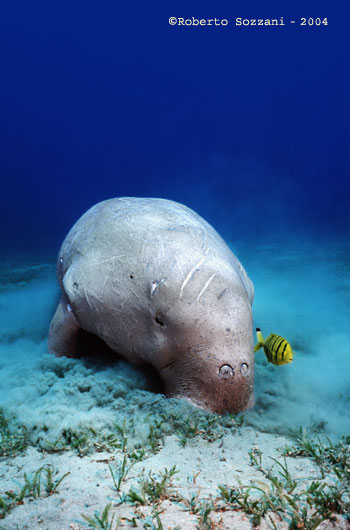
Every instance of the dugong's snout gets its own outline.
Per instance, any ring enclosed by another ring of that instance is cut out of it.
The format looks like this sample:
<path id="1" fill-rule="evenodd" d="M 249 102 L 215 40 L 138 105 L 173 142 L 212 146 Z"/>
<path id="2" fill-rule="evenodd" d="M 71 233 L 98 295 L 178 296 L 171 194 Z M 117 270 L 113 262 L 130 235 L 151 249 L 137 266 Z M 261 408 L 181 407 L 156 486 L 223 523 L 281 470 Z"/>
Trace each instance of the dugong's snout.
<path id="1" fill-rule="evenodd" d="M 195 405 L 221 414 L 227 412 L 237 413 L 254 405 L 253 385 L 254 381 L 254 361 L 249 359 L 231 361 L 222 361 L 218 359 L 202 360 L 198 363 L 193 363 L 193 357 L 189 359 L 178 359 L 162 369 L 160 373 L 164 382 L 165 392 L 168 397 L 185 398 Z"/>
<path id="2" fill-rule="evenodd" d="M 216 374 L 219 381 L 215 382 L 215 377 L 210 379 L 210 389 L 212 393 L 208 402 L 208 408 L 218 413 L 231 412 L 237 413 L 250 407 L 254 404 L 253 388 L 254 380 L 254 364 L 253 359 L 238 359 L 234 362 L 222 364 L 217 369 Z"/>

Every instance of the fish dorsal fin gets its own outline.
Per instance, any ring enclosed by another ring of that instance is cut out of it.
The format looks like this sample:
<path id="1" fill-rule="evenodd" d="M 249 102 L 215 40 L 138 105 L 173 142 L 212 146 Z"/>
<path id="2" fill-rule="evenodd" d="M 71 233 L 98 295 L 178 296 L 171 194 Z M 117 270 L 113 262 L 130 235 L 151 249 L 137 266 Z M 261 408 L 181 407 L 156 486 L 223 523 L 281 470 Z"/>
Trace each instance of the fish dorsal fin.
<path id="1" fill-rule="evenodd" d="M 256 352 L 261 348 L 264 346 L 264 341 L 261 330 L 260 328 L 256 328 L 257 342 L 258 340 L 258 342 L 254 349 L 254 352 Z"/>

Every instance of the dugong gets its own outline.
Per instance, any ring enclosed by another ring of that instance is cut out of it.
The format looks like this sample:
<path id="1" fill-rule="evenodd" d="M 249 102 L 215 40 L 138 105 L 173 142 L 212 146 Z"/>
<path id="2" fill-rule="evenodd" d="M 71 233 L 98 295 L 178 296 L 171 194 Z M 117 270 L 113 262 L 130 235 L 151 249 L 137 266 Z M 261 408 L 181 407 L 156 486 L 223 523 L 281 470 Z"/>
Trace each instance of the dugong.
<path id="1" fill-rule="evenodd" d="M 165 394 L 169 397 L 185 398 L 196 406 L 219 413 L 241 411 L 253 404 L 254 361 L 252 319 L 253 285 L 241 264 L 220 236 L 204 219 L 184 205 L 166 199 L 125 197 L 106 200 L 93 206 L 76 222 L 66 237 L 59 252 L 57 270 L 62 296 L 50 326 L 48 341 L 49 351 L 58 356 L 79 356 L 83 354 L 81 336 L 88 331 L 103 340 L 109 349 L 133 363 L 145 363 L 155 367 L 163 381 Z"/>

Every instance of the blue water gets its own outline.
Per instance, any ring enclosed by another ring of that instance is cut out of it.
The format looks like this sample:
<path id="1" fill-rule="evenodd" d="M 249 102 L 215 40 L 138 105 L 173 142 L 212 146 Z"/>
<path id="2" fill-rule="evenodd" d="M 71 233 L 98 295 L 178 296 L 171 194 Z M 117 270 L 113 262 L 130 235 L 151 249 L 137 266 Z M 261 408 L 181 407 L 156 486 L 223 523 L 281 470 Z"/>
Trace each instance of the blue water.
<path id="1" fill-rule="evenodd" d="M 249 420 L 258 428 L 284 432 L 301 424 L 340 434 L 349 430 L 348 406 L 350 398 L 349 357 L 350 164 L 349 159 L 349 43 L 345 13 L 323 4 L 307 9 L 295 5 L 287 7 L 198 4 L 121 5 L 109 1 L 100 5 L 87 2 L 63 3 L 14 1 L 0 7 L 1 86 L 0 161 L 1 187 L 0 215 L 3 294 L 1 300 L 1 354 L 7 363 L 9 347 L 18 365 L 24 357 L 44 355 L 47 329 L 58 295 L 53 273 L 54 257 L 67 231 L 84 211 L 100 200 L 121 196 L 158 197 L 179 201 L 194 209 L 215 227 L 237 253 L 256 286 L 255 323 L 267 331 L 287 335 L 297 353 L 294 364 L 280 371 L 257 360 L 256 405 Z M 234 27 L 235 16 L 273 18 L 328 17 L 328 25 L 304 27 L 286 23 L 286 27 Z M 191 27 L 169 26 L 169 16 L 230 19 L 229 27 Z M 31 282 L 27 266 L 47 266 L 47 275 Z M 3 380 L 10 373 L 3 363 Z M 287 409 L 290 423 L 282 425 Z M 39 408 L 40 397 L 34 395 L 33 400 Z"/>

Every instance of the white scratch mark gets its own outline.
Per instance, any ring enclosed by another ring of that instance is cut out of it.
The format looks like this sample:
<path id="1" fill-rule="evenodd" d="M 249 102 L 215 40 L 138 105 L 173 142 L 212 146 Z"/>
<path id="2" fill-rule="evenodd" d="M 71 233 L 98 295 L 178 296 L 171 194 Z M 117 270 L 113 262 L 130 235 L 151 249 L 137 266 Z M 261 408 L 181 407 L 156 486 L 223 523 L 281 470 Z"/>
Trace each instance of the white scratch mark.
<path id="1" fill-rule="evenodd" d="M 208 287 L 211 282 L 216 275 L 216 273 L 214 273 L 208 280 L 205 284 L 203 288 L 200 292 L 196 300 L 197 301 L 199 300 L 202 295 Z"/>
<path id="2" fill-rule="evenodd" d="M 205 259 L 206 258 L 202 258 L 190 271 L 186 277 L 180 289 L 180 293 L 179 297 L 181 298 L 183 290 L 187 284 L 193 276 L 199 269 L 202 264 L 204 263 Z"/>
<path id="3" fill-rule="evenodd" d="M 106 284 L 110 278 L 110 277 L 111 276 L 107 275 L 104 281 L 104 282 L 102 290 L 102 298 L 104 302 L 106 299 L 105 294 L 105 290 Z"/>
<path id="4" fill-rule="evenodd" d="M 93 267 L 99 266 L 105 263 L 110 262 L 112 261 L 112 265 L 115 265 L 115 260 L 120 260 L 128 257 L 127 254 L 122 254 L 120 255 L 116 255 L 106 259 L 100 260 L 96 262 L 89 263 L 87 266 L 88 268 Z"/>
<path id="5" fill-rule="evenodd" d="M 182 268 L 180 263 L 176 257 L 175 258 L 175 259 L 171 266 L 171 270 L 177 266 L 182 276 L 184 273 L 184 272 Z"/>
<path id="6" fill-rule="evenodd" d="M 206 261 L 206 257 L 203 257 L 190 271 L 186 277 L 180 289 L 179 299 L 181 299 L 181 298 L 183 291 L 187 284 L 193 276 L 198 270 L 200 270 L 201 265 Z M 209 250 L 209 246 L 204 254 L 207 255 L 210 249 Z"/>
<path id="7" fill-rule="evenodd" d="M 159 240 L 158 254 L 160 254 L 162 258 L 165 258 L 165 253 L 163 244 L 161 240 Z"/>
<path id="8" fill-rule="evenodd" d="M 92 307 L 89 297 L 86 287 L 85 280 L 85 276 L 84 279 L 84 289 L 85 297 L 87 301 L 91 312 L 92 312 Z"/>
<path id="9" fill-rule="evenodd" d="M 165 282 L 166 278 L 162 278 L 159 280 L 154 281 L 151 285 L 151 296 L 153 297 L 158 289 L 159 289 L 160 285 Z"/>

